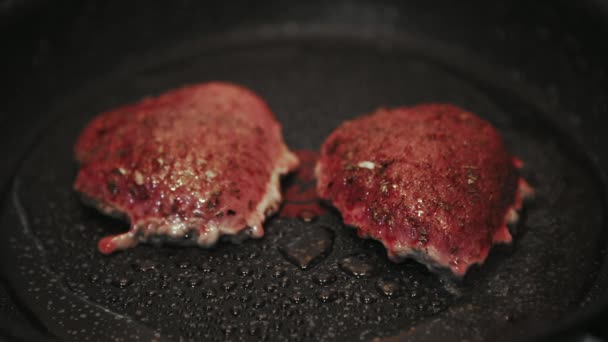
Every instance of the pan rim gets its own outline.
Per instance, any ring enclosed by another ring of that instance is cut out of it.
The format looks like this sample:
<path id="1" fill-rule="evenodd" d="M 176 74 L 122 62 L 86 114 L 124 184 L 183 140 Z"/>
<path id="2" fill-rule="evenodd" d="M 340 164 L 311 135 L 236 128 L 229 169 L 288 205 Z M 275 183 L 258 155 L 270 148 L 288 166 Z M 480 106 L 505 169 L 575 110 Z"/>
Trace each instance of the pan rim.
<path id="1" fill-rule="evenodd" d="M 563 127 L 549 118 L 543 116 L 542 120 L 552 124 L 552 128 L 562 137 L 568 137 L 574 145 L 574 149 L 584 153 L 582 159 L 586 160 L 590 169 L 602 185 L 602 189 L 601 194 L 603 199 L 604 217 L 604 229 L 606 220 L 606 212 L 608 212 L 608 208 L 606 204 L 606 192 L 608 182 L 605 171 L 604 172 L 591 154 L 590 150 L 578 139 L 571 134 L 568 134 Z M 43 134 L 45 129 L 51 125 L 57 124 L 63 116 L 54 116 L 44 118 L 37 127 L 36 137 Z M 605 300 L 594 303 L 584 311 L 580 312 L 582 315 L 584 312 L 587 318 L 602 311 L 608 304 L 608 298 L 603 298 Z M 10 182 L 14 185 L 15 176 L 22 167 L 24 162 L 31 151 L 37 144 L 35 139 L 21 157 L 20 161 L 12 174 Z M 548 104 L 537 104 L 538 98 L 534 101 L 526 101 L 527 104 L 538 105 L 538 113 L 547 113 Z M 566 325 L 580 323 L 580 317 L 571 318 L 571 322 L 564 322 L 558 325 L 566 330 Z M 312 36 L 304 35 L 303 40 L 318 41 L 319 37 L 313 34 Z M 520 84 L 511 88 L 500 89 L 511 92 L 522 89 Z M 608 268 L 608 260 L 603 260 L 599 273 L 600 273 L 602 268 Z M 361 43 L 361 36 L 354 37 L 353 43 Z M 277 43 L 274 37 L 266 37 L 267 42 Z M 3 214 L 6 209 L 6 196 L 2 202 Z M 336 38 L 325 35 L 323 37 L 329 41 Z M 293 37 L 290 38 L 285 36 L 280 38 L 284 38 L 293 43 Z M 522 94 L 516 94 L 517 98 L 518 96 L 528 94 L 521 90 Z M 478 67 L 478 60 L 473 62 Z M 604 240 L 607 237 L 604 231 Z M 236 42 L 235 46 L 241 47 Z M 567 319 L 571 314 L 565 316 Z M 255 44 L 259 41 L 253 41 Z M 488 68 L 493 70 L 496 68 Z M 534 336 L 533 339 L 539 336 Z"/>

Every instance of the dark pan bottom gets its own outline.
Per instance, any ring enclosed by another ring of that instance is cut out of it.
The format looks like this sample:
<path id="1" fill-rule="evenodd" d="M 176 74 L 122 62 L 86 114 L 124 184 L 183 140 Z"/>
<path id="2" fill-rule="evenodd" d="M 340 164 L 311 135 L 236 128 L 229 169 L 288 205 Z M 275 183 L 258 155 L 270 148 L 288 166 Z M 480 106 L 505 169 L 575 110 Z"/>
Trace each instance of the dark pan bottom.
<path id="1" fill-rule="evenodd" d="M 584 158 L 565 135 L 556 131 L 550 123 L 551 113 L 542 113 L 522 89 L 508 89 L 509 80 L 497 70 L 476 65 L 476 70 L 488 70 L 486 74 L 470 73 L 471 60 L 447 49 L 426 49 L 415 42 L 392 40 L 371 41 L 344 39 L 225 39 L 210 42 L 190 41 L 169 49 L 128 61 L 115 71 L 80 87 L 57 101 L 48 111 L 61 118 L 45 130 L 19 171 L 4 218 L 5 255 L 11 261 L 10 281 L 25 304 L 54 333 L 65 339 L 78 341 L 115 339 L 148 341 L 155 336 L 172 340 L 287 340 L 369 340 L 377 336 L 407 335 L 413 340 L 497 340 L 521 337 L 529 325 L 555 320 L 580 306 L 597 272 L 600 248 L 603 244 L 603 196 L 595 176 Z M 389 262 L 380 243 L 360 240 L 333 212 L 311 223 L 287 218 L 273 218 L 266 225 L 266 238 L 235 244 L 223 243 L 212 249 L 143 246 L 107 257 L 97 252 L 96 243 L 102 236 L 126 230 L 126 224 L 105 217 L 82 205 L 71 187 L 76 168 L 71 149 L 79 131 L 97 112 L 184 84 L 209 80 L 226 80 L 247 85 L 267 100 L 283 125 L 288 145 L 294 149 L 318 149 L 324 138 L 342 121 L 370 111 L 379 106 L 398 106 L 430 101 L 456 103 L 491 121 L 500 129 L 510 150 L 525 162 L 524 175 L 538 192 L 512 247 L 495 248 L 486 264 L 472 271 L 461 284 L 441 280 L 413 261 L 396 264 Z M 277 246 L 321 225 L 335 232 L 331 253 L 308 270 L 301 270 L 284 258 Z M 359 279 L 343 271 L 339 262 L 353 253 L 364 253 L 373 270 Z"/>

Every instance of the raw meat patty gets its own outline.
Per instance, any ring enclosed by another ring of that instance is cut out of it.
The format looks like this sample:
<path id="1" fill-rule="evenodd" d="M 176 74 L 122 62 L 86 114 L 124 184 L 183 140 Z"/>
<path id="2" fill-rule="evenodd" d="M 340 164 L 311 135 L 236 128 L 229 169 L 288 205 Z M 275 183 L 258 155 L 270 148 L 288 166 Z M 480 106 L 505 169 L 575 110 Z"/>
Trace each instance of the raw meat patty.
<path id="1" fill-rule="evenodd" d="M 167 240 L 180 243 L 195 243 L 201 246 L 212 246 L 222 234 L 234 235 L 247 228 L 246 233 L 257 238 L 263 236 L 262 224 L 265 218 L 277 210 L 281 200 L 279 178 L 298 165 L 297 157 L 289 151 L 283 141 L 280 126 L 263 100 L 247 89 L 231 84 L 214 82 L 188 86 L 98 115 L 83 131 L 75 147 L 76 157 L 81 166 L 73 187 L 87 200 L 105 214 L 127 218 L 132 226 L 129 232 L 104 238 L 99 243 L 100 252 L 107 253 L 135 246 L 140 242 Z"/>
<path id="2" fill-rule="evenodd" d="M 425 104 L 407 108 L 381 109 L 372 114 L 344 123 L 329 136 L 322 146 L 321 156 L 316 168 L 318 194 L 331 202 L 341 213 L 345 223 L 357 227 L 359 236 L 377 239 L 387 248 L 389 257 L 396 260 L 406 257 L 413 257 L 431 269 L 449 268 L 454 275 L 462 276 L 472 264 L 482 264 L 494 243 L 511 243 L 512 237 L 506 225 L 517 221 L 523 198 L 531 194 L 531 188 L 518 176 L 517 167 L 519 162 L 508 153 L 497 130 L 475 115 L 453 105 L 437 104 Z"/>

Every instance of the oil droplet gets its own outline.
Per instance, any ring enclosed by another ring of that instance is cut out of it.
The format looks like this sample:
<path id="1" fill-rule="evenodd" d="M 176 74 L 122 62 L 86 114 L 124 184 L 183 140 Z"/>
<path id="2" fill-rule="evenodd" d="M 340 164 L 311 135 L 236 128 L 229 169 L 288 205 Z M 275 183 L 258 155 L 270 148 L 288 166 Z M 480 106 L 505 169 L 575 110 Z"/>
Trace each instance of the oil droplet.
<path id="1" fill-rule="evenodd" d="M 233 290 L 236 286 L 237 285 L 236 282 L 232 281 L 229 281 L 222 284 L 222 288 L 223 288 L 225 292 L 229 292 Z"/>
<path id="2" fill-rule="evenodd" d="M 378 296 L 374 294 L 364 294 L 361 298 L 360 300 L 364 303 L 367 304 L 371 304 L 377 302 L 378 298 Z"/>
<path id="3" fill-rule="evenodd" d="M 193 288 L 198 286 L 202 281 L 201 279 L 197 278 L 191 278 L 188 280 L 188 284 Z"/>
<path id="4" fill-rule="evenodd" d="M 129 286 L 132 282 L 131 280 L 127 278 L 121 277 L 122 278 L 113 279 L 111 282 L 112 285 L 119 288 L 125 288 Z"/>
<path id="5" fill-rule="evenodd" d="M 215 290 L 211 288 L 208 288 L 204 293 L 205 298 L 209 299 L 215 297 L 216 295 Z"/>
<path id="6" fill-rule="evenodd" d="M 375 273 L 375 267 L 370 258 L 367 254 L 361 253 L 357 253 L 345 257 L 339 261 L 339 266 L 342 270 L 351 275 L 357 278 L 361 278 L 370 277 Z"/>
<path id="7" fill-rule="evenodd" d="M 285 273 L 285 270 L 278 268 L 277 268 L 273 271 L 272 276 L 274 278 L 278 278 L 282 277 Z"/>
<path id="8" fill-rule="evenodd" d="M 337 299 L 337 293 L 332 289 L 327 288 L 323 288 L 316 293 L 316 297 L 319 301 L 323 303 L 327 303 L 332 302 Z"/>
<path id="9" fill-rule="evenodd" d="M 204 273 L 211 273 L 215 270 L 208 264 L 206 263 L 200 266 L 199 265 L 199 269 Z"/>
<path id="10" fill-rule="evenodd" d="M 132 268 L 137 271 L 142 272 L 146 272 L 156 270 L 157 266 L 158 266 L 157 263 L 151 260 L 142 260 L 144 261 L 139 261 L 132 264 Z"/>
<path id="11" fill-rule="evenodd" d="M 396 279 L 388 278 L 380 278 L 376 283 L 376 287 L 379 292 L 383 295 L 389 298 L 393 298 L 398 297 L 401 293 L 401 286 L 400 282 Z"/>
<path id="12" fill-rule="evenodd" d="M 182 261 L 177 264 L 178 267 L 182 269 L 185 269 L 190 267 L 190 263 L 187 261 Z"/>
<path id="13" fill-rule="evenodd" d="M 237 270 L 237 274 L 241 276 L 249 276 L 253 274 L 254 273 L 252 269 L 245 267 L 239 267 Z"/>
<path id="14" fill-rule="evenodd" d="M 304 270 L 308 269 L 322 260 L 331 252 L 334 236 L 334 232 L 329 228 L 322 226 L 313 226 L 303 231 L 301 235 L 292 238 L 279 246 L 279 250 L 287 260 Z"/>
<path id="15" fill-rule="evenodd" d="M 231 308 L 230 313 L 235 317 L 240 315 L 242 308 L 240 306 L 236 305 Z"/>
<path id="16" fill-rule="evenodd" d="M 312 280 L 319 285 L 323 286 L 328 285 L 332 283 L 336 280 L 336 276 L 332 274 L 325 272 L 321 272 L 314 275 L 313 274 Z"/>
<path id="17" fill-rule="evenodd" d="M 265 286 L 264 290 L 269 293 L 274 292 L 277 290 L 278 286 L 275 284 L 269 284 Z"/>
<path id="18" fill-rule="evenodd" d="M 306 298 L 303 293 L 299 292 L 296 292 L 290 297 L 290 301 L 295 304 L 300 304 L 306 302 Z"/>

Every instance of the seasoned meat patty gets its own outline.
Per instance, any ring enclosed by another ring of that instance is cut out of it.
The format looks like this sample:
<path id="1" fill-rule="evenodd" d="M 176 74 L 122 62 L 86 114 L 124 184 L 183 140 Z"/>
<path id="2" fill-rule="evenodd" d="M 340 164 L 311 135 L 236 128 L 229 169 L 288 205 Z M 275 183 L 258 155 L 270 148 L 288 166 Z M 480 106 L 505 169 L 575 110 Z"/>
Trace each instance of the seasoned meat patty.
<path id="1" fill-rule="evenodd" d="M 508 153 L 497 130 L 475 115 L 453 105 L 437 104 L 425 104 L 412 107 L 378 110 L 374 113 L 342 124 L 324 142 L 316 171 L 318 180 L 317 189 L 320 197 L 330 201 L 341 213 L 345 223 L 357 227 L 359 236 L 377 239 L 387 248 L 389 257 L 395 260 L 411 256 L 432 269 L 448 268 L 454 275 L 463 276 L 471 265 L 483 263 L 494 243 L 510 243 L 512 239 L 506 224 L 516 222 L 523 198 L 530 195 L 533 191 L 518 175 L 517 166 L 519 162 Z"/>
<path id="2" fill-rule="evenodd" d="M 253 237 L 263 237 L 262 224 L 266 216 L 275 212 L 280 204 L 280 176 L 294 169 L 298 163 L 296 156 L 289 151 L 283 141 L 280 126 L 264 101 L 249 90 L 232 84 L 215 82 L 188 86 L 175 90 L 100 114 L 83 131 L 75 147 L 76 157 L 81 166 L 73 187 L 103 213 L 128 219 L 132 227 L 126 233 L 102 239 L 99 244 L 100 252 L 107 253 L 135 246 L 140 242 L 169 240 L 173 242 L 195 243 L 201 246 L 212 246 L 222 234 L 234 235 L 244 230 Z"/>

